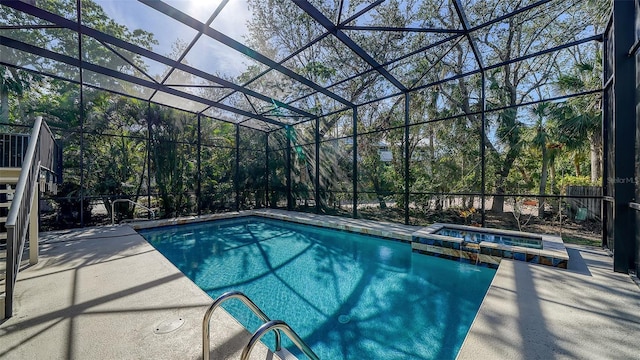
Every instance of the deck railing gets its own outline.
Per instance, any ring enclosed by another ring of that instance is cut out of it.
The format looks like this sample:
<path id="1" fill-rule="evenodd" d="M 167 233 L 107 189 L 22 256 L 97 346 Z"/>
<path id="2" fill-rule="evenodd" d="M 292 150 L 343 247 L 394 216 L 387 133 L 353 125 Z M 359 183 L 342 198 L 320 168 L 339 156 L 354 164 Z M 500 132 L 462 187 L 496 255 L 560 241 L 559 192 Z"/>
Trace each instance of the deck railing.
<path id="1" fill-rule="evenodd" d="M 22 165 L 23 159 L 28 147 L 29 139 L 29 134 L 0 134 L 0 168 L 20 168 Z"/>
<path id="2" fill-rule="evenodd" d="M 15 192 L 6 221 L 7 239 L 7 246 L 6 265 L 4 318 L 12 317 L 13 311 L 13 298 L 15 285 L 30 224 L 36 228 L 31 231 L 37 231 L 37 217 L 35 223 L 30 219 L 33 202 L 37 200 L 38 189 L 41 168 L 53 172 L 56 167 L 57 156 L 56 151 L 56 143 L 51 131 L 39 116 L 35 122 L 30 138 L 29 144 L 23 160 L 21 172 L 17 183 Z"/>
<path id="3" fill-rule="evenodd" d="M 29 144 L 30 134 L 3 134 L 0 134 L 0 168 L 21 168 L 25 159 Z M 43 165 L 47 178 L 52 179 L 59 184 L 62 182 L 62 149 L 57 142 L 53 142 L 53 147 L 49 148 L 46 155 L 47 159 L 42 163 L 48 165 Z"/>

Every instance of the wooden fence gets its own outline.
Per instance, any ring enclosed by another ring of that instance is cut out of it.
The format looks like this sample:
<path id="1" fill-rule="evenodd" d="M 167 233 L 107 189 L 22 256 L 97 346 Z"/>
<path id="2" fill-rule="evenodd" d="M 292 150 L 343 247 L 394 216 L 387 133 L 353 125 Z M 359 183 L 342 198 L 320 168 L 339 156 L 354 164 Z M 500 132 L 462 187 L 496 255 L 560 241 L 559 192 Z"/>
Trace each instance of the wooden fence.
<path id="1" fill-rule="evenodd" d="M 569 198 L 565 199 L 568 207 L 569 207 L 569 214 L 572 219 L 581 220 L 581 215 L 587 219 L 596 220 L 602 220 L 602 207 L 601 209 L 602 199 L 598 198 L 602 196 L 602 187 L 596 186 L 568 186 L 566 189 L 566 196 L 591 196 L 596 198 Z"/>

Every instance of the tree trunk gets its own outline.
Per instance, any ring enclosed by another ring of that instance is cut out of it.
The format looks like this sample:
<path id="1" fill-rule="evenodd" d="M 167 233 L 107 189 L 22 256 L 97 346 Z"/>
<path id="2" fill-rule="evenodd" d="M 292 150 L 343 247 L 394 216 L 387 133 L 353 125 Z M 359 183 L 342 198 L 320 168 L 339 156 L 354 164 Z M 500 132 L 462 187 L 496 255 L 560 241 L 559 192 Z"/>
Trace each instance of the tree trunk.
<path id="1" fill-rule="evenodd" d="M 434 147 L 435 139 L 435 134 L 434 125 L 430 123 L 429 130 L 429 156 L 430 154 L 429 161 L 430 165 L 429 174 L 433 176 L 433 171 L 435 164 L 435 145 Z"/>
<path id="2" fill-rule="evenodd" d="M 556 181 L 556 171 L 555 164 L 553 161 L 552 163 L 549 167 L 549 172 L 550 188 L 552 193 L 554 193 L 555 185 Z"/>
<path id="3" fill-rule="evenodd" d="M 580 163 L 579 158 L 579 154 L 576 152 L 573 157 L 574 168 L 576 173 L 576 176 L 579 177 L 581 176 Z"/>
<path id="4" fill-rule="evenodd" d="M 541 218 L 544 216 L 544 198 L 542 197 L 546 192 L 546 185 L 548 173 L 548 164 L 546 146 L 542 146 L 542 167 L 540 180 L 539 191 L 539 195 L 542 195 L 538 200 L 538 217 Z"/>
<path id="5" fill-rule="evenodd" d="M 494 197 L 492 206 L 491 211 L 495 212 L 500 213 L 504 212 L 504 205 L 505 183 L 508 176 L 518 153 L 515 149 L 510 149 L 507 154 L 503 163 L 502 168 L 496 180 L 496 194 Z"/>
<path id="6" fill-rule="evenodd" d="M 138 202 L 140 192 L 144 182 L 146 166 L 147 166 L 147 161 L 146 159 L 148 159 L 150 155 L 150 150 L 148 146 L 146 150 L 145 160 L 143 163 L 143 166 L 141 172 L 139 176 L 139 180 L 134 199 L 134 202 Z M 149 211 L 148 217 L 150 218 L 151 215 Z M 147 189 L 147 193 L 151 192 L 149 191 L 151 190 Z M 133 211 L 135 212 L 135 205 Z"/>
<path id="7" fill-rule="evenodd" d="M 9 94 L 8 90 L 4 85 L 4 81 L 0 82 L 0 121 L 6 123 L 8 123 L 9 119 Z"/>
<path id="8" fill-rule="evenodd" d="M 102 197 L 103 204 L 106 210 L 109 220 L 112 218 L 111 200 L 109 197 L 105 196 L 106 197 Z"/>
<path id="9" fill-rule="evenodd" d="M 592 183 L 596 183 L 601 176 L 602 172 L 602 153 L 601 138 L 597 135 L 593 134 L 589 136 L 590 142 L 590 150 L 591 180 Z"/>
<path id="10" fill-rule="evenodd" d="M 500 213 L 504 212 L 504 200 L 505 202 L 504 193 L 504 188 L 502 184 L 497 184 L 496 187 L 496 192 L 493 198 L 492 206 L 491 211 L 493 212 Z M 501 183 L 503 181 L 500 179 L 497 180 Z"/>
<path id="11" fill-rule="evenodd" d="M 374 178 L 373 181 L 374 189 L 376 193 L 379 203 L 380 209 L 385 209 L 387 208 L 385 200 L 381 190 L 379 182 L 377 178 Z"/>

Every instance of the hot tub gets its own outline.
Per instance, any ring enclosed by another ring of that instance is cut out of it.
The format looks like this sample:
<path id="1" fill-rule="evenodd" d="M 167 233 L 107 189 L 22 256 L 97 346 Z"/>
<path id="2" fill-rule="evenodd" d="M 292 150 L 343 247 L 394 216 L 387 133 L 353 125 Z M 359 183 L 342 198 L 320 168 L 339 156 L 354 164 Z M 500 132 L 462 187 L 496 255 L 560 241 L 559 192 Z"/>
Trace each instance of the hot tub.
<path id="1" fill-rule="evenodd" d="M 423 228 L 412 234 L 412 250 L 430 255 L 452 259 L 496 268 L 502 259 L 510 259 L 563 268 L 567 267 L 569 257 L 561 237 L 553 235 L 531 233 L 489 228 L 481 228 L 461 225 L 436 223 L 428 227 Z"/>
<path id="2" fill-rule="evenodd" d="M 495 233 L 491 231 L 481 231 L 471 230 L 457 229 L 445 226 L 436 232 L 437 235 L 441 235 L 463 239 L 466 242 L 480 243 L 485 241 L 510 246 L 519 246 L 536 249 L 543 249 L 542 236 L 525 236 L 526 233 L 522 233 L 517 235 L 509 235 L 501 233 Z"/>

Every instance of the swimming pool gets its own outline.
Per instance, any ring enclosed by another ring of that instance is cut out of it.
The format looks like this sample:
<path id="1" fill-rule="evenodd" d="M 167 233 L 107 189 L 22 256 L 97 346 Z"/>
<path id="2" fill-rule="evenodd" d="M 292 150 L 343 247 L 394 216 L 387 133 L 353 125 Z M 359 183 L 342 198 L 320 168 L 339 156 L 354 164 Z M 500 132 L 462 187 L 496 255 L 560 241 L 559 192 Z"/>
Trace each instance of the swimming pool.
<path id="1" fill-rule="evenodd" d="M 246 294 L 272 318 L 286 321 L 322 359 L 454 359 L 457 354 L 494 275 L 496 270 L 413 253 L 410 244 L 341 231 L 255 217 L 244 217 L 236 219 L 142 230 L 140 232 L 151 244 L 213 298 L 231 290 L 239 290 Z M 234 301 L 223 306 L 252 333 L 261 324 L 253 314 Z"/>

